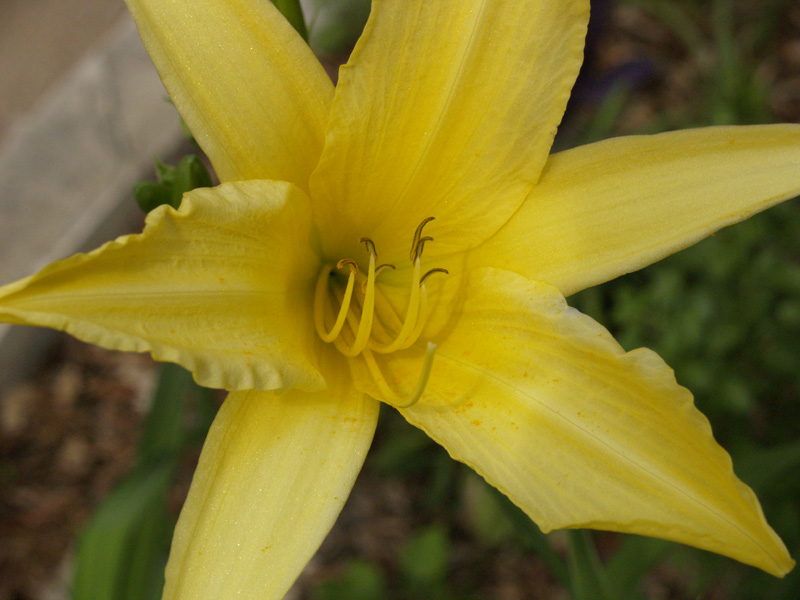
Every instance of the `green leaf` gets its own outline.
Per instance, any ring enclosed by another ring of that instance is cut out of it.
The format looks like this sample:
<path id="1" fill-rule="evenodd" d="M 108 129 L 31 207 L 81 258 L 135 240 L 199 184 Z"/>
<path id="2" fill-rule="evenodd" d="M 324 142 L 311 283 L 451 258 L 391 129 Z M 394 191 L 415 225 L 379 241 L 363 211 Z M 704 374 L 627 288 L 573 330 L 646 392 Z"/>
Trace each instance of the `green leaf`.
<path id="1" fill-rule="evenodd" d="M 387 586 L 383 573 L 377 566 L 364 561 L 356 560 L 349 563 L 344 574 L 322 584 L 311 593 L 315 600 L 377 600 L 388 597 Z"/>
<path id="2" fill-rule="evenodd" d="M 174 180 L 172 188 L 170 203 L 175 209 L 179 208 L 182 197 L 187 192 L 200 187 L 211 187 L 212 183 L 211 178 L 202 161 L 196 155 L 189 155 L 182 158 L 175 170 Z"/>
<path id="3" fill-rule="evenodd" d="M 155 508 L 140 522 L 140 526 L 133 539 L 126 557 L 128 576 L 122 586 L 121 600 L 160 600 L 164 584 L 164 572 L 168 551 L 171 541 L 174 525 L 163 508 Z"/>
<path id="4" fill-rule="evenodd" d="M 184 442 L 184 400 L 190 387 L 194 385 L 190 373 L 178 365 L 170 363 L 162 363 L 160 374 L 150 409 L 144 421 L 139 443 L 139 461 L 141 465 L 151 464 L 175 457 L 182 449 Z"/>
<path id="5" fill-rule="evenodd" d="M 303 39 L 308 41 L 308 33 L 299 0 L 272 0 L 273 3 L 289 22 Z"/>
<path id="6" fill-rule="evenodd" d="M 135 471 L 104 502 L 80 537 L 78 542 L 72 600 L 145 600 L 149 597 L 156 599 L 158 594 L 147 596 L 145 591 L 155 589 L 159 592 L 158 582 L 151 582 L 168 549 L 171 532 L 165 525 L 165 503 L 173 473 L 172 464 L 164 464 L 152 469 Z"/>
<path id="7" fill-rule="evenodd" d="M 146 213 L 164 204 L 168 204 L 175 209 L 179 208 L 182 197 L 187 192 L 199 187 L 210 187 L 212 183 L 211 176 L 200 158 L 194 155 L 187 155 L 181 159 L 177 167 L 173 167 L 156 159 L 155 164 L 158 182 L 139 182 L 134 187 L 134 197 L 141 209 Z"/>
<path id="8" fill-rule="evenodd" d="M 157 177 L 159 182 L 169 186 L 173 185 L 175 174 L 175 167 L 174 167 L 163 162 L 156 158 L 155 163 Z"/>
<path id="9" fill-rule="evenodd" d="M 218 405 L 215 398 L 215 391 L 211 389 L 194 384 L 194 389 L 196 400 L 197 414 L 197 418 L 190 430 L 188 442 L 202 445 L 217 413 L 218 409 Z"/>
<path id="10" fill-rule="evenodd" d="M 608 561 L 605 567 L 608 582 L 612 592 L 610 597 L 617 598 L 634 598 L 636 588 L 642 577 L 649 572 L 662 557 L 666 551 L 674 548 L 674 543 L 663 540 L 631 535 L 626 535 L 621 546 Z"/>
<path id="11" fill-rule="evenodd" d="M 773 448 L 765 449 L 753 449 L 741 456 L 737 456 L 736 471 L 755 491 L 761 494 L 767 493 L 770 489 L 786 478 L 795 482 L 797 472 L 800 467 L 800 441 L 794 441 Z"/>
<path id="12" fill-rule="evenodd" d="M 607 577 L 600 561 L 589 531 L 585 530 L 568 530 L 569 548 L 569 566 L 571 589 L 574 600 L 614 600 Z"/>
<path id="13" fill-rule="evenodd" d="M 465 478 L 463 488 L 463 503 L 465 510 L 466 521 L 472 533 L 484 544 L 491 547 L 496 546 L 506 541 L 514 535 L 515 529 L 513 519 L 508 515 L 494 490 L 481 478 L 473 472 L 469 472 Z"/>
<path id="14" fill-rule="evenodd" d="M 613 85 L 606 94 L 596 112 L 594 117 L 581 138 L 581 143 L 586 144 L 598 141 L 606 138 L 610 136 L 627 102 L 631 92 L 630 84 L 626 82 L 621 82 Z"/>
<path id="15" fill-rule="evenodd" d="M 411 586 L 421 588 L 441 587 L 445 583 L 447 574 L 447 567 L 450 551 L 450 543 L 448 534 L 443 525 L 435 524 L 426 528 L 409 540 L 401 550 L 399 560 L 401 570 Z"/>
<path id="16" fill-rule="evenodd" d="M 385 439 L 370 453 L 369 458 L 371 465 L 380 473 L 386 475 L 400 475 L 418 472 L 423 462 L 427 463 L 435 444 L 425 433 L 417 429 L 409 429 L 403 421 L 401 428 L 392 427 L 395 423 L 393 420 L 390 427 L 385 427 Z"/>
<path id="17" fill-rule="evenodd" d="M 515 505 L 503 494 L 494 488 L 490 488 L 500 506 L 513 522 L 516 534 L 524 545 L 538 555 L 547 565 L 553 575 L 565 586 L 569 586 L 570 575 L 565 562 L 550 544 L 548 536 L 542 532 L 536 524 L 519 508 Z"/>
<path id="18" fill-rule="evenodd" d="M 165 512 L 168 490 L 187 437 L 184 430 L 184 400 L 190 387 L 194 385 L 189 372 L 177 365 L 165 363 L 162 368 L 150 410 L 143 424 L 137 465 L 125 481 L 105 500 L 80 538 L 78 545 L 74 586 L 74 600 L 158 600 L 163 586 L 163 570 L 173 527 Z"/>
<path id="19" fill-rule="evenodd" d="M 135 200 L 143 212 L 147 213 L 159 206 L 163 204 L 169 204 L 171 200 L 171 191 L 170 187 L 162 183 L 146 181 L 142 181 L 134 185 L 133 191 Z"/>

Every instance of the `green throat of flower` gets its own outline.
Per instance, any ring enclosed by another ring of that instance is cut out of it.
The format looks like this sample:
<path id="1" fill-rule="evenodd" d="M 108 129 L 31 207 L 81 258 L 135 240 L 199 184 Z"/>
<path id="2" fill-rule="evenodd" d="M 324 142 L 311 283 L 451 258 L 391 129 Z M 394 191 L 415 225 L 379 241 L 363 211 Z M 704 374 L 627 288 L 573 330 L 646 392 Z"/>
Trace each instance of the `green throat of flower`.
<path id="1" fill-rule="evenodd" d="M 436 346 L 429 341 L 416 388 L 407 396 L 400 396 L 388 385 L 373 354 L 388 354 L 409 348 L 419 340 L 428 316 L 428 301 L 425 280 L 434 273 L 448 273 L 447 269 L 433 268 L 422 274 L 421 257 L 425 243 L 434 239 L 422 235 L 423 227 L 434 218 L 429 216 L 419 224 L 415 231 L 410 253 L 410 260 L 413 266 L 408 304 L 404 316 L 400 316 L 376 284 L 377 277 L 384 270 L 397 268 L 392 264 L 379 264 L 375 244 L 370 238 L 362 237 L 359 241 L 365 245 L 369 256 L 369 265 L 365 276 L 354 259 L 344 258 L 335 263 L 328 263 L 321 270 L 316 283 L 314 306 L 314 320 L 317 333 L 324 342 L 333 343 L 339 352 L 348 357 L 362 357 L 385 402 L 399 408 L 412 406 L 421 396 L 429 378 Z"/>

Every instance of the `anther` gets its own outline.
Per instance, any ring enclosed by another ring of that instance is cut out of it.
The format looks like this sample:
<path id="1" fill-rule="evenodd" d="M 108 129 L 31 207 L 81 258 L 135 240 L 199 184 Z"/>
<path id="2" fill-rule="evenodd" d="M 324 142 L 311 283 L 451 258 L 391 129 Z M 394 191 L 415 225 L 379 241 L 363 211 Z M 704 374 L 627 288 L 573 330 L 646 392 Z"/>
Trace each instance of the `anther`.
<path id="1" fill-rule="evenodd" d="M 449 273 L 445 268 L 433 268 L 421 274 L 421 256 L 425 243 L 434 239 L 430 236 L 423 236 L 423 228 L 435 218 L 427 217 L 416 228 L 411 250 L 412 268 L 409 296 L 404 318 L 400 318 L 393 307 L 376 287 L 376 279 L 379 273 L 387 269 L 395 269 L 394 265 L 388 263 L 377 265 L 378 256 L 375 244 L 369 237 L 361 237 L 359 242 L 365 244 L 369 259 L 369 267 L 366 273 L 360 272 L 357 262 L 349 258 L 324 266 L 317 280 L 314 305 L 314 320 L 319 337 L 326 342 L 332 342 L 341 353 L 349 357 L 363 356 L 374 378 L 387 402 L 401 408 L 412 406 L 421 396 L 429 377 L 436 346 L 428 343 L 421 375 L 415 391 L 404 399 L 396 394 L 382 377 L 373 353 L 385 354 L 407 349 L 416 343 L 423 331 L 428 317 L 428 302 L 425 282 L 432 273 Z M 325 325 L 327 310 L 324 299 L 329 295 L 330 278 L 334 268 L 343 270 L 347 267 L 350 271 L 345 289 L 334 282 L 333 298 L 340 304 L 333 327 L 328 332 Z M 356 279 L 361 279 L 361 296 L 353 293 Z M 343 329 L 347 324 L 349 332 L 342 338 Z M 378 303 L 380 316 L 376 313 L 376 299 Z"/>
<path id="2" fill-rule="evenodd" d="M 374 242 L 370 238 L 366 237 L 361 237 L 359 241 L 365 244 L 367 248 L 368 253 L 373 256 L 377 259 L 377 253 Z"/>
<path id="3" fill-rule="evenodd" d="M 434 238 L 430 236 L 424 236 L 419 239 L 416 249 L 413 261 L 421 257 L 424 247 L 425 242 L 429 241 L 433 241 Z"/>
<path id="4" fill-rule="evenodd" d="M 426 217 L 417 227 L 414 234 L 410 255 L 410 259 L 413 263 L 421 255 L 424 244 L 427 241 L 433 241 L 433 238 L 429 236 L 422 237 L 422 230 L 426 224 L 435 219 L 435 217 Z"/>
<path id="5" fill-rule="evenodd" d="M 383 271 L 389 269 L 394 270 L 396 269 L 395 265 L 386 263 L 380 265 L 375 268 L 375 278 Z M 361 290 L 363 294 L 366 294 L 367 280 L 364 280 L 361 285 Z"/>
<path id="6" fill-rule="evenodd" d="M 432 274 L 437 273 L 449 274 L 448 270 L 444 268 L 432 268 L 423 275 L 420 280 L 420 285 L 424 284 L 425 280 Z"/>

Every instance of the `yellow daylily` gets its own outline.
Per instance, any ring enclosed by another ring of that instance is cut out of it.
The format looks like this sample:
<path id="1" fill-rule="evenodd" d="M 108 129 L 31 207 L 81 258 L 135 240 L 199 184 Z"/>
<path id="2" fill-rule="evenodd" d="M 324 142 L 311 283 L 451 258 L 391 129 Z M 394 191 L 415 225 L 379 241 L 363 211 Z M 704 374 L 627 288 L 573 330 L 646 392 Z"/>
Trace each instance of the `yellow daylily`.
<path id="1" fill-rule="evenodd" d="M 618 138 L 547 156 L 581 60 L 590 0 L 375 0 L 368 24 L 335 89 L 305 43 L 265 0 L 126 0 L 173 101 L 215 166 L 222 185 L 187 193 L 179 211 L 162 207 L 149 214 L 145 231 L 48 266 L 34 276 L 0 288 L 0 318 L 9 322 L 54 327 L 105 347 L 144 352 L 189 367 L 200 384 L 231 390 L 209 434 L 173 541 L 164 598 L 280 598 L 327 534 L 349 493 L 370 444 L 381 401 L 391 405 L 519 505 L 543 529 L 585 527 L 630 532 L 674 540 L 726 555 L 782 577 L 795 563 L 765 520 L 755 495 L 734 474 L 730 459 L 667 365 L 651 350 L 624 351 L 602 326 L 567 306 L 563 296 L 645 266 L 747 216 L 800 193 L 800 127 L 793 125 L 703 129 L 652 136 Z"/>

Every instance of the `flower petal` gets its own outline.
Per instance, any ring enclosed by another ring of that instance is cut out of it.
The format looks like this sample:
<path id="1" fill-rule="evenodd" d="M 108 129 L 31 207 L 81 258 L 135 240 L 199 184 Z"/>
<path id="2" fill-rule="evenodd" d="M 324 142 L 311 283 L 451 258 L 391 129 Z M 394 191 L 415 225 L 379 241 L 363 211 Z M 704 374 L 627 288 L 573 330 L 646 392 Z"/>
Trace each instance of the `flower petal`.
<path id="1" fill-rule="evenodd" d="M 333 89 L 330 80 L 308 47 L 271 3 L 260 0 L 207 0 L 201 3 L 157 0 L 126 0 L 147 49 L 174 103 L 213 165 L 220 180 L 271 179 L 293 182 L 307 192 L 308 178 L 320 155 Z"/>
<path id="2" fill-rule="evenodd" d="M 489 269 L 471 273 L 457 324 L 439 344 L 426 392 L 417 405 L 401 411 L 406 418 L 444 446 L 454 458 L 467 463 L 521 507 L 544 530 L 583 527 L 621 531 L 669 539 L 723 554 L 781 576 L 794 565 L 782 543 L 766 522 L 754 493 L 734 476 L 729 456 L 714 440 L 707 420 L 694 406 L 690 392 L 676 384 L 672 370 L 653 352 L 642 348 L 626 354 L 603 327 L 567 305 L 557 289 L 505 271 Z M 415 384 L 421 360 L 418 356 L 392 355 L 384 366 L 386 375 L 402 393 Z"/>
<path id="3" fill-rule="evenodd" d="M 552 155 L 540 180 L 522 207 L 494 237 L 472 253 L 469 264 L 509 269 L 530 278 L 551 283 L 567 295 L 643 267 L 696 242 L 723 227 L 742 220 L 777 203 L 800 194 L 800 125 L 772 125 L 744 127 L 715 127 L 646 136 L 616 138 Z"/>
<path id="4" fill-rule="evenodd" d="M 279 395 L 272 392 L 232 392 L 225 401 L 208 436 L 186 502 L 178 522 L 167 567 L 164 600 L 207 598 L 222 600 L 237 598 L 282 599 L 329 531 L 346 500 L 364 460 L 376 426 L 379 403 L 350 388 L 346 365 L 341 366 L 339 377 L 327 378 L 329 385 L 325 392 L 290 391 Z"/>
<path id="5" fill-rule="evenodd" d="M 375 0 L 368 24 L 347 65 L 341 69 L 322 158 L 311 182 L 312 198 L 326 198 L 326 205 L 314 209 L 326 254 L 335 259 L 351 255 L 360 235 L 370 236 L 390 263 L 408 254 L 413 229 L 427 216 L 438 217 L 428 232 L 438 240 L 426 253 L 447 253 L 476 245 L 496 230 L 515 211 L 539 176 L 580 65 L 589 7 L 587 0 L 463 0 L 457 4 L 422 0 Z"/>
<path id="6" fill-rule="evenodd" d="M 0 289 L 0 320 L 20 324 L 45 326 L 60 329 L 90 343 L 121 350 L 151 352 L 155 359 L 176 362 L 191 370 L 199 384 L 230 389 L 272 389 L 293 385 L 317 389 L 324 384 L 316 366 L 317 340 L 312 322 L 313 280 L 318 259 L 309 246 L 311 219 L 308 197 L 287 182 L 253 181 L 195 190 L 185 196 L 179 212 L 163 206 L 149 214 L 144 233 L 120 238 L 90 253 L 80 254 L 47 266 L 37 274 Z"/>

